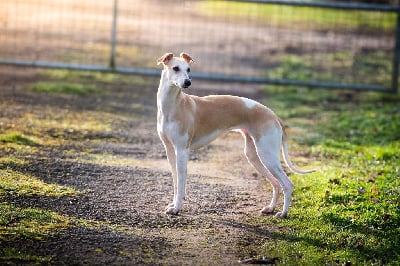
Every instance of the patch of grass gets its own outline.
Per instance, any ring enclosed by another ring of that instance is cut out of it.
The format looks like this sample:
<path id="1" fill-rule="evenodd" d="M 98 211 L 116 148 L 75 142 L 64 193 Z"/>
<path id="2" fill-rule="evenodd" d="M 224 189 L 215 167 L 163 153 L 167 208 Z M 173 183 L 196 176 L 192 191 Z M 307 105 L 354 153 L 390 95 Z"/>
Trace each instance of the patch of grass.
<path id="1" fill-rule="evenodd" d="M 28 162 L 24 159 L 22 159 L 14 155 L 9 155 L 7 156 L 1 156 L 0 159 L 0 167 L 2 166 L 6 166 L 11 164 L 16 165 L 24 165 Z M 1 146 L 0 144 L 0 148 L 4 148 Z"/>
<path id="2" fill-rule="evenodd" d="M 72 188 L 67 187 L 54 184 L 48 184 L 37 178 L 32 176 L 7 169 L 6 170 L 0 169 L 0 196 L 5 193 L 10 194 L 14 194 L 20 196 L 47 196 L 51 197 L 70 196 L 76 196 L 77 192 Z"/>
<path id="3" fill-rule="evenodd" d="M 49 69 L 51 70 L 46 70 L 44 73 L 45 76 L 56 79 L 73 81 L 75 82 L 78 80 L 83 80 L 96 82 L 111 83 L 115 82 L 118 78 L 117 74 L 107 73 L 97 72 L 81 71 L 61 69 Z"/>
<path id="4" fill-rule="evenodd" d="M 53 108 L 45 108 L 41 115 L 28 113 L 17 119 L 12 129 L 16 132 L 24 132 L 22 133 L 16 133 L 43 145 L 58 145 L 63 142 L 68 141 L 80 141 L 90 139 L 97 139 L 112 138 L 111 131 L 114 125 L 115 124 L 120 122 L 120 116 L 106 112 L 96 111 L 85 111 L 77 112 L 66 109 L 59 109 L 55 112 Z"/>
<path id="5" fill-rule="evenodd" d="M 14 144 L 31 146 L 35 146 L 39 145 L 38 142 L 35 141 L 31 138 L 19 133 L 15 132 L 10 132 L 12 133 L 6 133 L 0 134 L 0 143 L 10 144 Z"/>
<path id="6" fill-rule="evenodd" d="M 133 158 L 128 158 L 124 156 L 120 156 L 112 154 L 106 153 L 103 153 L 99 154 L 92 154 L 84 156 L 87 158 L 80 158 L 81 161 L 85 161 L 93 163 L 97 163 L 102 165 L 117 166 L 133 166 L 131 165 L 142 167 L 149 167 L 144 160 L 140 160 Z"/>
<path id="7" fill-rule="evenodd" d="M 0 240 L 9 240 L 15 238 L 27 237 L 28 238 L 40 239 L 45 236 L 56 230 L 59 230 L 67 227 L 69 223 L 69 218 L 65 217 L 53 212 L 35 208 L 19 208 L 7 203 L 2 202 L 0 205 Z"/>
<path id="8" fill-rule="evenodd" d="M 366 104 L 362 106 L 352 106 L 345 110 L 341 110 L 335 118 L 335 125 L 330 124 L 323 128 L 325 135 L 335 136 L 336 140 L 340 140 L 343 142 L 347 142 L 353 145 L 368 146 L 364 148 L 367 151 L 369 147 L 382 144 L 391 145 L 390 143 L 400 140 L 399 129 L 400 121 L 399 108 L 394 104 L 388 104 L 382 103 L 382 105 Z"/>
<path id="9" fill-rule="evenodd" d="M 283 27 L 287 26 L 292 28 L 294 27 L 306 29 L 313 28 L 311 29 L 327 30 L 332 28 L 351 31 L 360 29 L 365 30 L 389 30 L 391 31 L 395 29 L 395 19 L 396 17 L 394 13 L 374 12 L 347 10 L 339 10 L 324 8 L 300 7 L 287 5 L 265 4 L 249 3 L 230 1 L 220 1 L 211 0 L 207 1 L 200 1 L 198 4 L 198 9 L 200 13 L 209 16 L 225 17 L 226 18 L 240 20 L 242 19 L 247 21 L 252 20 L 258 23 L 271 24 Z"/>
<path id="10" fill-rule="evenodd" d="M 30 175 L 23 174 L 9 169 L 0 169 L 0 240 L 11 241 L 15 239 L 28 238 L 39 240 L 48 235 L 56 232 L 69 226 L 70 222 L 69 218 L 58 214 L 54 212 L 36 208 L 25 208 L 17 207 L 5 201 L 6 195 L 14 195 L 19 197 L 28 196 L 61 197 L 59 196 L 76 196 L 77 192 L 72 188 L 67 187 L 54 184 L 48 184 Z M 0 261 L 13 261 L 17 263 L 23 263 L 31 262 L 40 263 L 48 261 L 49 258 L 28 255 L 19 250 L 10 249 L 0 251 Z"/>
<path id="11" fill-rule="evenodd" d="M 400 253 L 397 249 L 400 245 L 400 182 L 398 178 L 400 173 L 400 134 L 400 109 L 397 96 L 374 93 L 366 93 L 362 94 L 275 87 L 266 89 L 271 106 L 279 116 L 283 112 L 285 124 L 296 125 L 308 128 L 303 135 L 292 139 L 292 147 L 307 155 L 308 168 L 317 168 L 319 172 L 304 176 L 293 174 L 291 178 L 295 185 L 294 196 L 288 219 L 265 219 L 265 223 L 270 223 L 282 228 L 270 241 L 263 246 L 263 252 L 266 257 L 278 257 L 282 264 L 294 265 L 311 264 L 315 265 L 340 264 L 350 261 L 354 266 L 359 264 L 394 265 L 400 261 Z M 307 124 L 301 109 L 306 104 L 311 110 L 306 114 Z"/>
<path id="12" fill-rule="evenodd" d="M 56 82 L 52 82 L 48 81 L 50 82 L 38 82 L 34 84 L 31 86 L 31 90 L 36 92 L 54 94 L 64 94 L 81 95 L 96 94 L 100 93 L 100 90 L 95 87 L 95 86 L 78 83 Z"/>
<path id="13" fill-rule="evenodd" d="M 59 69 L 51 69 L 45 71 L 44 74 L 47 77 L 54 79 L 75 82 L 79 81 L 84 82 L 92 82 L 94 83 L 99 82 L 108 84 L 117 83 L 133 84 L 142 85 L 148 85 L 154 82 L 152 77 L 146 77 L 138 75 L 125 75 L 113 73 L 108 73 L 92 71 L 82 71 Z"/>
<path id="14" fill-rule="evenodd" d="M 10 265 L 11 263 L 19 265 L 24 264 L 46 265 L 50 263 L 51 261 L 51 257 L 44 257 L 33 255 L 27 254 L 13 248 L 5 248 L 1 251 L 0 256 L 0 263 L 4 263 L 6 265 Z"/>
<path id="15" fill-rule="evenodd" d="M 382 51 L 368 51 L 358 52 L 342 51 L 335 53 L 320 53 L 290 54 L 271 59 L 270 57 L 264 59 L 268 62 L 273 61 L 275 66 L 268 69 L 265 74 L 266 77 L 274 79 L 289 79 L 301 81 L 328 81 L 341 83 L 347 83 L 374 84 L 386 86 L 390 86 L 392 65 L 391 64 L 391 53 Z"/>

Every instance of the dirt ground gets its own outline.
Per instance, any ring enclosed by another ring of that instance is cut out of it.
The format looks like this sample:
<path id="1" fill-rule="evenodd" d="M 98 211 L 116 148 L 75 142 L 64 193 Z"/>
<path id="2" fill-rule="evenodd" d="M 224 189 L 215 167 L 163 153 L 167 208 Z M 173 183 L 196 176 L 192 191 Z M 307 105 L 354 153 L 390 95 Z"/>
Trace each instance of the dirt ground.
<path id="1" fill-rule="evenodd" d="M 271 190 L 267 183 L 247 162 L 242 152 L 243 148 L 242 136 L 232 133 L 224 136 L 202 150 L 192 153 L 189 168 L 187 196 L 183 209 L 177 216 L 167 216 L 162 212 L 172 198 L 172 180 L 163 147 L 156 133 L 156 93 L 158 82 L 157 78 L 145 78 L 145 85 L 118 83 L 99 83 L 95 85 L 105 93 L 83 96 L 39 93 L 29 90 L 30 84 L 48 79 L 41 70 L 0 66 L 0 125 L 2 131 L 11 129 L 14 123 L 27 115 L 44 119 L 59 119 L 74 114 L 83 124 L 85 119 L 81 114 L 91 113 L 99 123 L 107 123 L 112 126 L 109 131 L 73 130 L 61 130 L 55 125 L 39 133 L 36 128 L 34 134 L 41 134 L 41 138 L 54 140 L 48 145 L 41 145 L 37 152 L 25 155 L 29 164 L 1 166 L 32 175 L 47 183 L 53 183 L 71 187 L 79 191 L 78 196 L 71 197 L 7 196 L 7 201 L 17 206 L 42 208 L 70 217 L 72 221 L 69 227 L 39 240 L 20 238 L 14 241 L 0 242 L 0 246 L 14 248 L 28 254 L 50 257 L 53 265 L 136 265 L 140 264 L 163 265 L 235 265 L 241 259 L 259 256 L 260 248 L 264 243 L 277 237 L 279 230 L 263 223 L 271 216 L 260 216 L 259 210 L 269 202 Z M 256 88 L 234 85 L 201 83 L 194 81 L 192 92 L 200 95 L 216 93 L 231 93 L 261 100 L 263 96 Z M 25 128 L 25 134 L 29 136 L 29 128 Z"/>

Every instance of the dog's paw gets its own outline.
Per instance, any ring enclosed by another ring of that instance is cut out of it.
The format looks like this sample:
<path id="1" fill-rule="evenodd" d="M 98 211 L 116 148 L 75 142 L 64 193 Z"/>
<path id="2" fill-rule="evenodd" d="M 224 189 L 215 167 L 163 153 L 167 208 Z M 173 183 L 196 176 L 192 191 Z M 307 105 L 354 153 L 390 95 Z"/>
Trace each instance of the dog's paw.
<path id="1" fill-rule="evenodd" d="M 170 215 L 177 215 L 179 211 L 178 209 L 172 206 L 173 207 L 170 207 L 168 206 L 165 212 L 165 214 Z"/>
<path id="2" fill-rule="evenodd" d="M 275 216 L 275 217 L 280 218 L 286 218 L 287 217 L 287 213 L 282 212 L 278 212 Z"/>
<path id="3" fill-rule="evenodd" d="M 267 206 L 263 208 L 260 212 L 262 214 L 269 214 L 273 213 L 275 208 L 270 206 Z"/>

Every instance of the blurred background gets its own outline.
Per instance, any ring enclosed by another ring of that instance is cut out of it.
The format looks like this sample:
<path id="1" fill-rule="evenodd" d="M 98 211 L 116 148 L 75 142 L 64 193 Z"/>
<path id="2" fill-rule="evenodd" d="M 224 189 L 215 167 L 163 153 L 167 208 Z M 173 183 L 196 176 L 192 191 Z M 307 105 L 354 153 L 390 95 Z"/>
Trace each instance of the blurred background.
<path id="1" fill-rule="evenodd" d="M 316 84 L 320 86 L 341 87 L 352 86 L 359 89 L 393 90 L 393 72 L 398 72 L 393 68 L 395 55 L 396 35 L 397 1 L 312 1 L 315 5 L 298 5 L 299 1 L 266 1 L 261 2 L 196 0 L 191 1 L 131 0 L 98 1 L 92 0 L 1 0 L 0 5 L 0 63 L 30 65 L 38 64 L 47 67 L 58 67 L 108 69 L 131 72 L 141 72 L 157 75 L 156 59 L 165 52 L 187 52 L 195 59 L 196 65 L 193 69 L 199 77 L 226 79 L 236 79 L 254 82 L 276 83 L 294 81 L 300 84 Z"/>

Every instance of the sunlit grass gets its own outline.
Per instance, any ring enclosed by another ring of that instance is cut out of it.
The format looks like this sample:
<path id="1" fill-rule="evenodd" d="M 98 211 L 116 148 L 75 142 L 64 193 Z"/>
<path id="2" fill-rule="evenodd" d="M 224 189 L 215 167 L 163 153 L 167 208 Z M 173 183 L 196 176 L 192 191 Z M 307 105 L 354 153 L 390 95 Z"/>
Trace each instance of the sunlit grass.
<path id="1" fill-rule="evenodd" d="M 15 132 L 0 134 L 0 149 L 2 153 L 0 160 L 0 240 L 5 240 L 9 241 L 13 239 L 28 238 L 39 239 L 68 226 L 69 222 L 69 218 L 50 211 L 37 208 L 23 208 L 15 206 L 7 201 L 7 197 L 51 197 L 76 196 L 78 192 L 72 188 L 55 184 L 49 184 L 38 178 L 33 175 L 13 170 L 14 167 L 22 167 L 29 163 L 29 153 L 36 152 L 40 145 L 41 140 Z M 27 254 L 10 249 L 2 251 L 0 261 L 12 259 L 22 262 L 43 262 L 49 259 Z M 36 148 L 34 150 L 30 149 L 32 145 Z"/>
<path id="2" fill-rule="evenodd" d="M 29 141 L 33 147 L 40 145 L 55 145 L 72 140 L 78 141 L 88 139 L 102 138 L 107 137 L 108 132 L 111 132 L 113 123 L 122 120 L 112 114 L 104 112 L 88 111 L 74 112 L 67 109 L 61 109 L 56 112 L 51 108 L 44 108 L 42 115 L 31 113 L 27 113 L 15 120 L 15 124 L 12 132 L 0 134 L 0 143 L 9 143 L 14 145 L 18 144 L 17 140 L 20 139 L 19 143 L 25 139 L 26 144 Z M 11 139 L 16 137 L 16 141 Z"/>
<path id="3" fill-rule="evenodd" d="M 54 212 L 44 210 L 36 208 L 20 208 L 4 202 L 0 204 L 0 240 L 5 239 L 9 240 L 15 238 L 27 237 L 28 238 L 40 239 L 45 236 L 56 230 L 62 229 L 68 226 L 69 222 L 69 218 L 58 214 Z"/>
<path id="4" fill-rule="evenodd" d="M 50 81 L 46 81 L 48 82 L 38 82 L 34 84 L 31 86 L 31 90 L 36 92 L 56 94 L 64 94 L 81 95 L 94 94 L 101 93 L 99 89 L 92 85 L 86 85 L 78 83 L 56 82 Z"/>
<path id="5" fill-rule="evenodd" d="M 0 134 L 0 143 L 4 143 L 6 144 L 8 143 L 20 145 L 35 146 L 39 145 L 37 144 L 39 143 L 32 138 L 31 138 L 19 133 L 15 132 L 9 132 L 11 133 L 6 133 Z"/>
<path id="6" fill-rule="evenodd" d="M 102 121 L 100 115 L 94 112 L 74 113 L 68 113 L 70 112 L 57 115 L 53 115 L 53 117 L 46 119 L 39 117 L 32 117 L 28 122 L 30 126 L 45 129 L 49 129 L 65 131 L 67 133 L 73 133 L 73 131 L 79 131 L 84 132 L 91 131 L 96 132 L 94 131 L 105 132 L 110 131 L 110 126 L 108 119 L 110 119 L 110 115 L 104 114 L 104 120 Z"/>
<path id="7" fill-rule="evenodd" d="M 270 24 L 285 27 L 308 29 L 332 29 L 355 30 L 359 29 L 382 30 L 395 30 L 395 13 L 388 13 L 373 11 L 338 10 L 326 8 L 322 8 L 302 7 L 286 5 L 249 3 L 230 1 L 219 1 L 211 0 L 209 1 L 202 1 L 198 3 L 198 9 L 201 14 L 212 16 L 222 17 L 239 20 L 243 19 L 248 21 L 253 20 L 258 23 Z"/>
<path id="8" fill-rule="evenodd" d="M 392 56 L 390 52 L 380 51 L 366 51 L 362 52 L 342 51 L 335 53 L 331 52 L 327 53 L 308 53 L 300 55 L 287 54 L 275 57 L 266 56 L 265 61 L 269 63 L 273 62 L 275 66 L 265 69 L 265 76 L 272 79 L 287 79 L 301 81 L 327 81 L 339 83 L 362 84 L 376 84 L 390 87 L 392 68 Z"/>
<path id="9" fill-rule="evenodd" d="M 37 265 L 50 264 L 51 260 L 51 257 L 45 257 L 34 255 L 24 253 L 19 250 L 17 250 L 14 248 L 4 248 L 2 251 L 2 255 L 0 258 L 0 263 L 9 264 L 11 260 L 12 261 L 16 264 L 26 264 Z"/>
<path id="10" fill-rule="evenodd" d="M 89 71 L 83 71 L 60 69 L 50 69 L 43 72 L 44 76 L 50 78 L 57 80 L 67 80 L 68 82 L 75 83 L 78 81 L 85 82 L 85 83 L 89 82 L 106 83 L 104 84 L 120 83 L 142 85 L 148 85 L 154 82 L 152 77 L 145 77 L 137 75 L 124 75 L 113 73 L 109 73 Z"/>
<path id="11" fill-rule="evenodd" d="M 55 184 L 49 184 L 31 175 L 25 174 L 15 171 L 8 169 L 0 169 L 0 196 L 5 193 L 9 194 L 13 194 L 19 196 L 48 196 L 52 197 L 67 196 L 76 196 L 78 192 L 74 189 L 69 187 L 62 186 Z"/>
<path id="12" fill-rule="evenodd" d="M 400 174 L 400 134 L 400 111 L 397 97 L 375 93 L 351 94 L 354 98 L 349 102 L 345 93 L 303 89 L 271 87 L 267 89 L 269 105 L 279 114 L 283 114 L 285 123 L 292 127 L 298 126 L 307 128 L 302 136 L 290 136 L 293 143 L 292 147 L 304 153 L 309 154 L 308 167 L 318 168 L 318 172 L 308 175 L 291 175 L 295 188 L 292 205 L 288 219 L 268 219 L 264 221 L 282 227 L 272 241 L 266 242 L 263 248 L 266 257 L 279 257 L 280 263 L 290 265 L 309 264 L 318 265 L 351 263 L 355 265 L 361 264 L 394 265 L 400 260 L 400 252 L 397 251 L 400 244 L 398 236 L 400 232 L 400 182 L 398 178 Z M 311 110 L 305 113 L 301 111 L 305 104 Z M 303 122 L 306 117 L 311 123 Z"/>

